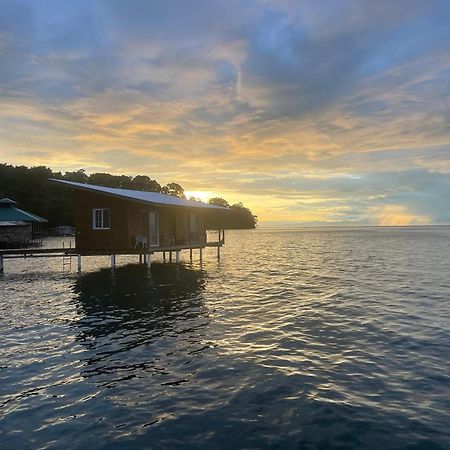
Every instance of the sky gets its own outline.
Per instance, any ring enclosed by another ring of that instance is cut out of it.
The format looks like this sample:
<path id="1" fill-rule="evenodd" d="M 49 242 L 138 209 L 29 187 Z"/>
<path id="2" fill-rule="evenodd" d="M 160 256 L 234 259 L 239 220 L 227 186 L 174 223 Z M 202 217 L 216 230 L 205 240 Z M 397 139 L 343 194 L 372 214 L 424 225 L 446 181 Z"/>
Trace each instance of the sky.
<path id="1" fill-rule="evenodd" d="M 241 201 L 259 216 L 260 225 L 410 225 L 450 224 L 450 2 L 446 0 L 238 0 L 107 0 L 47 1 L 0 0 L 0 162 L 26 166 L 45 165 L 64 172 L 84 168 L 88 173 L 99 172 L 149 176 L 164 184 L 174 181 L 198 196 L 222 196 L 232 203 Z"/>

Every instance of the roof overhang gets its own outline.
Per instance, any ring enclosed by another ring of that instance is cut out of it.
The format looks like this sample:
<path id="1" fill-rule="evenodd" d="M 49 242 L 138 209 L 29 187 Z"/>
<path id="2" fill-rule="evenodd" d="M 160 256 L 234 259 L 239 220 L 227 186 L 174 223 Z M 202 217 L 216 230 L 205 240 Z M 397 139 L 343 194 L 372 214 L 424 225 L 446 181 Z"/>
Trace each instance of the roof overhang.
<path id="1" fill-rule="evenodd" d="M 49 181 L 71 188 L 90 192 L 111 197 L 118 198 L 143 204 L 148 204 L 156 206 L 174 208 L 195 208 L 213 212 L 222 213 L 231 212 L 230 208 L 206 204 L 202 202 L 194 201 L 172 196 L 165 194 L 152 192 L 106 187 L 50 178 Z"/>

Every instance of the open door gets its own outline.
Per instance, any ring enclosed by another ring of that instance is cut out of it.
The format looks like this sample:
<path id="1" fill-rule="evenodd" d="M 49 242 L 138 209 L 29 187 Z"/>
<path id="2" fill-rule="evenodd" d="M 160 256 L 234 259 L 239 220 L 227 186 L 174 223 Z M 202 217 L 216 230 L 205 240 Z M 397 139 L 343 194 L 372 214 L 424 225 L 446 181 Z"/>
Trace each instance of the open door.
<path id="1" fill-rule="evenodd" d="M 191 212 L 188 217 L 189 242 L 192 243 L 197 243 L 199 240 L 198 219 L 197 214 Z"/>
<path id="2" fill-rule="evenodd" d="M 149 246 L 151 247 L 155 247 L 159 246 L 159 215 L 157 211 L 150 211 L 149 214 Z"/>

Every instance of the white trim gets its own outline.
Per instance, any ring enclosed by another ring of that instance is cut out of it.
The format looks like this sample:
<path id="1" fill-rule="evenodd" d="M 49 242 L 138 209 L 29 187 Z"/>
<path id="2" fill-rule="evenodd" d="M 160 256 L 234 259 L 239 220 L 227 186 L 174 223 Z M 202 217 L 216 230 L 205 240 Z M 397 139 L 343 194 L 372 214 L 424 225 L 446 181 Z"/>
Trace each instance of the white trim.
<path id="1" fill-rule="evenodd" d="M 93 208 L 92 211 L 92 229 L 95 230 L 110 230 L 111 228 L 111 215 L 110 208 Z M 108 210 L 109 212 L 109 226 L 105 227 L 104 224 L 104 211 L 105 211 Z M 102 213 L 99 217 L 99 224 L 97 223 L 97 219 L 96 214 L 98 211 Z"/>

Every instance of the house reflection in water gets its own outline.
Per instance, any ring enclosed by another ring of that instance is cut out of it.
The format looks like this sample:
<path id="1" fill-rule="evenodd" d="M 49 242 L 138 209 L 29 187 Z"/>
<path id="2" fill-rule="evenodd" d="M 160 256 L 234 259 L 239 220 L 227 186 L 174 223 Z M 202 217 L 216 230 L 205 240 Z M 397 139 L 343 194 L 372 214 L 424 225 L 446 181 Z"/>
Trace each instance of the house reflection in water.
<path id="1" fill-rule="evenodd" d="M 143 265 L 128 265 L 117 269 L 113 272 L 107 269 L 81 275 L 75 283 L 74 291 L 80 318 L 74 325 L 78 328 L 77 339 L 85 349 L 81 360 L 84 364 L 81 374 L 84 377 L 93 377 L 93 381 L 103 386 L 111 387 L 122 380 L 158 375 L 157 379 L 160 384 L 184 382 L 186 375 L 180 376 L 178 369 L 174 370 L 184 359 L 180 357 L 180 352 L 188 359 L 209 348 L 209 344 L 204 341 L 204 330 L 209 322 L 209 312 L 203 303 L 202 292 L 204 288 L 204 272 L 184 267 L 164 264 L 155 264 L 150 275 Z"/>

